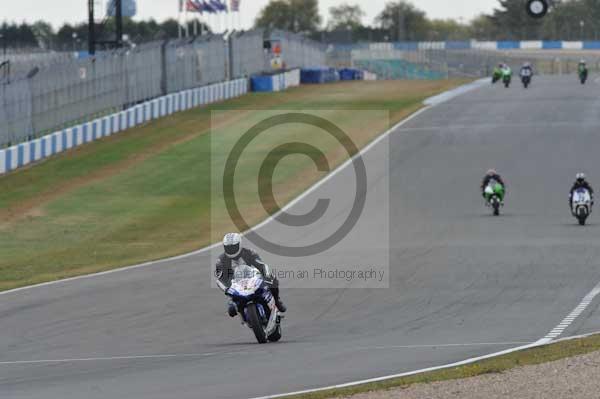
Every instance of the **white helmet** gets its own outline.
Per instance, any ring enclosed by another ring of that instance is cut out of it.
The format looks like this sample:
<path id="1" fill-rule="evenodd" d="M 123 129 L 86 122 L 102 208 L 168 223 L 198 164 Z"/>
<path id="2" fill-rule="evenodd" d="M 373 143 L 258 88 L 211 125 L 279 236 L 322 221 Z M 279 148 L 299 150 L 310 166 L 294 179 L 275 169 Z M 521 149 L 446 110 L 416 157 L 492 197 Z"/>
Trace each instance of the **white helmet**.
<path id="1" fill-rule="evenodd" d="M 585 59 L 581 59 L 580 62 L 580 64 L 586 64 L 586 60 Z"/>
<path id="2" fill-rule="evenodd" d="M 226 255 L 230 258 L 236 258 L 241 252 L 242 247 L 241 244 L 242 238 L 240 234 L 236 233 L 229 233 L 224 236 L 223 241 L 224 251 Z"/>
<path id="3" fill-rule="evenodd" d="M 577 173 L 576 178 L 576 180 L 581 181 L 585 180 L 586 178 L 586 177 L 585 173 Z"/>

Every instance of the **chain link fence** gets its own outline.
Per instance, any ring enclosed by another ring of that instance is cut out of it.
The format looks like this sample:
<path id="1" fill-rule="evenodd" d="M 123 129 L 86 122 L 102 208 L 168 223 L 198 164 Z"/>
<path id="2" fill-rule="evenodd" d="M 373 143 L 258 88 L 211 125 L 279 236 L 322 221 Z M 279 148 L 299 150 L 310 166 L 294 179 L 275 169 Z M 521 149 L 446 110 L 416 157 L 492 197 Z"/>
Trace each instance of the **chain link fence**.
<path id="1" fill-rule="evenodd" d="M 31 69 L 33 64 L 39 67 L 48 66 L 57 63 L 69 61 L 73 58 L 73 53 L 67 52 L 32 52 L 34 51 L 20 53 L 11 51 L 5 52 L 0 49 L 0 64 L 6 63 L 10 63 L 10 76 L 16 79 L 24 77 Z M 6 70 L 0 71 L 0 83 L 8 83 L 6 82 L 8 75 L 8 67 L 7 65 Z"/>
<path id="2" fill-rule="evenodd" d="M 456 50 L 429 48 L 420 50 L 417 46 L 407 49 L 397 49 L 387 43 L 379 45 L 330 46 L 327 51 L 327 64 L 338 67 L 356 67 L 363 68 L 378 75 L 380 79 L 439 79 L 460 77 L 474 78 L 491 76 L 494 66 L 503 63 L 510 65 L 513 70 L 518 71 L 524 62 L 530 62 L 536 74 L 571 74 L 577 72 L 577 65 L 582 58 L 586 59 L 591 73 L 600 72 L 600 53 L 592 51 L 546 50 L 527 50 L 497 51 L 481 49 Z"/>
<path id="3" fill-rule="evenodd" d="M 38 137 L 77 123 L 121 110 L 159 96 L 240 77 L 247 77 L 270 69 L 269 56 L 264 48 L 264 40 L 280 39 L 284 58 L 289 68 L 325 65 L 324 47 L 301 36 L 278 31 L 265 33 L 261 29 L 247 32 L 235 32 L 227 37 L 221 35 L 201 36 L 179 40 L 151 42 L 128 49 L 99 53 L 95 58 L 75 59 L 72 53 L 53 53 L 24 55 L 19 57 L 10 56 L 11 66 L 16 64 L 18 73 L 12 70 L 8 80 L 0 80 L 0 148 Z"/>
<path id="4" fill-rule="evenodd" d="M 281 56 L 285 63 L 286 68 L 296 68 L 308 66 L 319 67 L 326 66 L 326 62 L 325 51 L 327 46 L 323 44 L 315 42 L 300 35 L 283 31 L 276 30 L 271 33 L 271 40 L 280 42 L 282 50 Z"/>
<path id="5" fill-rule="evenodd" d="M 266 59 L 263 43 L 264 43 L 264 32 L 260 29 L 247 32 L 233 33 L 230 37 L 230 68 L 232 76 L 237 77 L 243 77 L 252 75 L 268 69 L 269 65 Z"/>

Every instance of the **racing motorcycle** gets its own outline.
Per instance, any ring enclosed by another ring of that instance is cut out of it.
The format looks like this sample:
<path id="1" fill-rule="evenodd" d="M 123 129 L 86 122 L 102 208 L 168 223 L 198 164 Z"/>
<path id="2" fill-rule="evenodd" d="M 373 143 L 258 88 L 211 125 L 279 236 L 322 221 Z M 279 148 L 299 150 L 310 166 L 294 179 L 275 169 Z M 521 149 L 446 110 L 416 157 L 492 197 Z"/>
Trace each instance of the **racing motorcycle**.
<path id="1" fill-rule="evenodd" d="M 580 188 L 573 192 L 572 203 L 572 212 L 573 216 L 577 218 L 581 226 L 585 225 L 587 219 L 591 213 L 592 209 L 592 201 L 591 196 L 588 190 L 584 188 Z"/>
<path id="2" fill-rule="evenodd" d="M 505 193 L 505 189 L 500 183 L 496 182 L 492 182 L 484 189 L 484 194 L 486 202 L 486 205 L 492 207 L 494 216 L 499 216 L 500 212 L 500 208 L 503 204 L 503 201 Z"/>
<path id="3" fill-rule="evenodd" d="M 509 88 L 512 78 L 512 71 L 508 68 L 507 68 L 503 70 L 502 80 L 504 84 L 505 88 Z"/>
<path id="4" fill-rule="evenodd" d="M 275 300 L 269 288 L 269 284 L 265 281 L 259 270 L 251 266 L 243 264 L 235 268 L 233 272 L 234 277 L 229 288 L 225 290 L 225 294 L 230 297 L 237 307 L 243 325 L 247 325 L 253 332 L 258 342 L 262 344 L 268 341 L 273 342 L 279 341 L 282 337 L 281 320 L 284 317 L 279 312 L 276 305 Z"/>
<path id="5" fill-rule="evenodd" d="M 502 71 L 498 69 L 495 69 L 492 76 L 492 84 L 494 84 L 502 78 Z"/>
<path id="6" fill-rule="evenodd" d="M 582 85 L 585 85 L 586 82 L 588 77 L 588 72 L 587 68 L 580 68 L 578 72 L 579 79 Z"/>

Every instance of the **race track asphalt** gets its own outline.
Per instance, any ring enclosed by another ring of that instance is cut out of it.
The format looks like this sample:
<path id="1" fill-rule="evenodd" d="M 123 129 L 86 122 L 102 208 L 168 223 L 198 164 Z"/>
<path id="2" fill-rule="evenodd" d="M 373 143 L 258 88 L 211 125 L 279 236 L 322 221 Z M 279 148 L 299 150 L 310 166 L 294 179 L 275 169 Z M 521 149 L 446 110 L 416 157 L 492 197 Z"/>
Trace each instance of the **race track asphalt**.
<path id="1" fill-rule="evenodd" d="M 583 88 L 573 76 L 535 78 L 532 88 L 486 86 L 428 110 L 402 126 L 381 143 L 389 153 L 389 169 L 370 169 L 370 177 L 385 173 L 386 179 L 374 179 L 369 193 L 389 192 L 389 234 L 389 250 L 390 288 L 286 289 L 283 295 L 290 311 L 284 322 L 284 338 L 277 344 L 257 345 L 250 331 L 226 315 L 225 298 L 206 277 L 215 253 L 204 253 L 175 261 L 0 295 L 0 397 L 25 399 L 135 398 L 146 399 L 246 398 L 342 383 L 448 363 L 529 343 L 542 338 L 562 320 L 600 280 L 600 220 L 593 214 L 588 227 L 577 226 L 568 209 L 567 194 L 576 172 L 586 171 L 593 185 L 600 187 L 600 86 L 592 81 Z M 508 196 L 503 215 L 495 219 L 483 205 L 477 188 L 484 171 L 496 167 L 508 181 Z M 600 331 L 600 303 L 597 298 L 562 336 Z M 303 200 L 309 202 L 322 191 L 340 192 L 347 181 L 340 173 Z M 363 235 L 378 235 L 377 227 L 367 223 L 356 225 Z M 279 238 L 289 244 L 305 239 L 287 231 Z"/>

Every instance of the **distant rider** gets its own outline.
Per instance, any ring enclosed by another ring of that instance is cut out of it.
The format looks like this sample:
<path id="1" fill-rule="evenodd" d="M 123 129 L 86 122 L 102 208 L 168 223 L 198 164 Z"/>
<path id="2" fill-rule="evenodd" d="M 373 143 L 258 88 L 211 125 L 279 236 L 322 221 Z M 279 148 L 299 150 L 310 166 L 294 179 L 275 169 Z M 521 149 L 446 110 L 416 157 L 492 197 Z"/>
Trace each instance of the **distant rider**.
<path id="1" fill-rule="evenodd" d="M 505 65 L 501 63 L 493 69 L 493 80 L 492 82 L 494 83 L 502 78 L 504 66 Z"/>
<path id="2" fill-rule="evenodd" d="M 586 62 L 587 61 L 583 59 L 579 61 L 578 68 L 578 73 L 580 77 L 583 76 L 586 78 L 587 78 L 588 74 L 588 70 Z"/>
<path id="3" fill-rule="evenodd" d="M 520 75 L 522 78 L 525 77 L 532 77 L 533 75 L 533 71 L 531 63 L 527 62 L 523 64 L 520 71 Z"/>
<path id="4" fill-rule="evenodd" d="M 254 267 L 259 270 L 266 282 L 270 283 L 270 290 L 275 300 L 277 308 L 282 312 L 287 311 L 279 296 L 279 284 L 277 278 L 273 276 L 268 265 L 264 263 L 260 257 L 255 251 L 242 247 L 242 238 L 240 234 L 234 233 L 229 233 L 224 236 L 223 241 L 224 253 L 220 255 L 216 264 L 215 275 L 222 288 L 226 289 L 230 287 L 232 278 L 234 277 L 234 270 L 238 265 L 245 264 Z M 229 302 L 228 307 L 228 314 L 232 317 L 237 316 L 237 308 L 233 302 Z"/>
<path id="5" fill-rule="evenodd" d="M 500 175 L 499 175 L 495 169 L 489 169 L 483 179 L 481 186 L 482 195 L 485 199 L 486 198 L 485 194 L 485 190 L 486 188 L 490 183 L 490 182 L 494 181 L 500 184 L 504 189 L 506 192 L 506 186 L 503 180 Z"/>
<path id="6" fill-rule="evenodd" d="M 583 173 L 578 173 L 576 176 L 576 180 L 573 185 L 570 191 L 569 200 L 570 206 L 572 210 L 573 195 L 575 191 L 582 188 L 588 190 L 592 201 L 591 204 L 594 205 L 593 196 L 594 192 L 590 184 L 586 179 L 586 175 Z"/>
<path id="7" fill-rule="evenodd" d="M 502 70 L 503 77 L 507 77 L 506 76 L 512 77 L 512 69 L 506 64 L 504 64 Z"/>
<path id="8" fill-rule="evenodd" d="M 502 63 L 498 64 L 494 69 L 494 74 L 496 74 L 501 75 L 505 65 Z"/>

